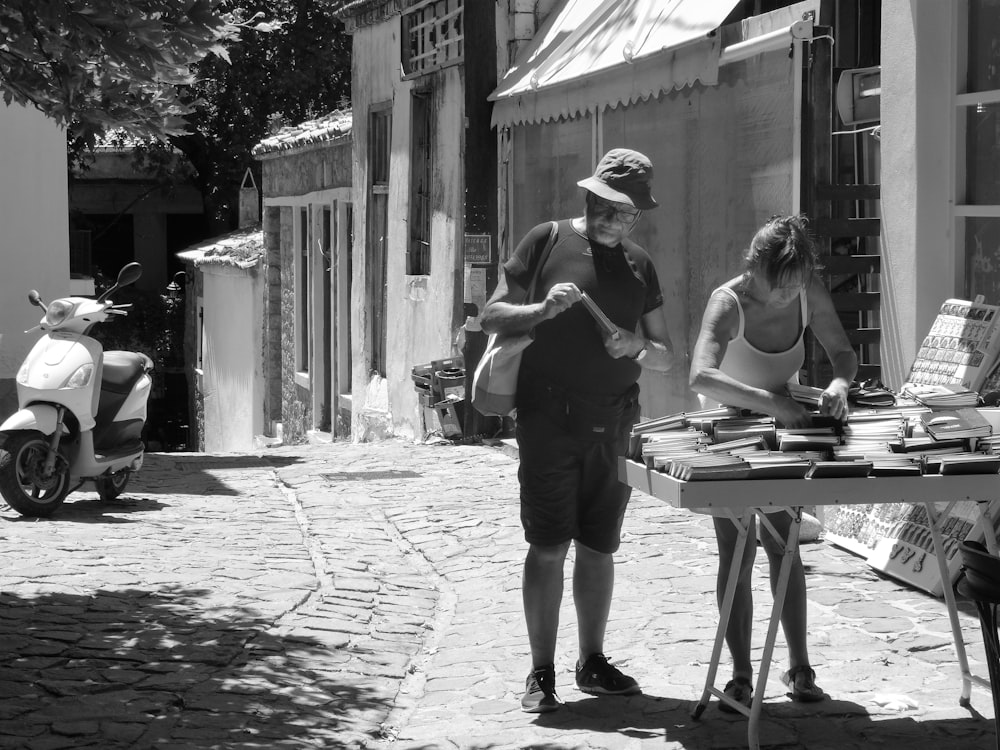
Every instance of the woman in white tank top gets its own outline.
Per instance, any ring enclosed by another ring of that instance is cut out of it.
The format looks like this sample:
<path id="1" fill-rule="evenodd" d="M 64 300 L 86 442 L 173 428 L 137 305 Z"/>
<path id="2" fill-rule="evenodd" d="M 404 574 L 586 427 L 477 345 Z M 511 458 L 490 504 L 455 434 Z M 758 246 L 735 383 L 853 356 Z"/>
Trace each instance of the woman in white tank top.
<path id="1" fill-rule="evenodd" d="M 796 377 L 804 362 L 803 335 L 807 326 L 825 349 L 833 366 L 834 377 L 821 395 L 820 410 L 842 420 L 848 415 L 847 391 L 857 372 L 857 359 L 824 285 L 813 277 L 817 261 L 814 246 L 800 217 L 776 217 L 768 221 L 756 234 L 746 254 L 744 273 L 714 290 L 708 303 L 691 360 L 690 385 L 705 403 L 732 405 L 770 415 L 787 428 L 809 426 L 811 415 L 788 395 L 785 385 Z M 806 594 L 803 564 L 796 548 L 781 621 L 791 664 L 782 677 L 795 700 L 820 701 L 826 696 L 815 683 L 815 674 L 809 663 L 806 633 Z M 733 659 L 733 677 L 724 692 L 748 707 L 752 700 L 752 668 L 750 660 L 750 641 L 753 611 L 751 576 L 755 553 L 755 519 L 750 519 L 750 540 L 745 547 L 726 640 Z M 738 538 L 738 527 L 730 519 L 716 516 L 714 520 L 720 558 L 716 590 L 721 604 Z M 761 541 L 769 559 L 772 593 L 776 587 L 783 549 L 767 530 L 762 530 Z M 791 517 L 783 512 L 768 516 L 780 535 L 787 536 Z M 722 710 L 735 710 L 722 703 Z"/>

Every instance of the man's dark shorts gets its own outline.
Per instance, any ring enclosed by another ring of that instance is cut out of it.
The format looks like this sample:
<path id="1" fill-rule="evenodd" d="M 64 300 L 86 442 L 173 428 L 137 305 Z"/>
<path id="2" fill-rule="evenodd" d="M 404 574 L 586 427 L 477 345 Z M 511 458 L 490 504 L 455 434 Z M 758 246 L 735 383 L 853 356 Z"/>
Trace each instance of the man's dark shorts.
<path id="1" fill-rule="evenodd" d="M 519 474 L 521 519 L 527 543 L 545 546 L 555 546 L 574 539 L 597 552 L 612 553 L 618 550 L 623 519 L 632 488 L 618 480 L 618 458 L 627 448 L 628 432 L 623 433 L 617 440 L 597 441 L 577 437 L 556 426 L 546 414 L 535 410 L 523 411 L 519 409 L 516 432 L 520 461 Z"/>

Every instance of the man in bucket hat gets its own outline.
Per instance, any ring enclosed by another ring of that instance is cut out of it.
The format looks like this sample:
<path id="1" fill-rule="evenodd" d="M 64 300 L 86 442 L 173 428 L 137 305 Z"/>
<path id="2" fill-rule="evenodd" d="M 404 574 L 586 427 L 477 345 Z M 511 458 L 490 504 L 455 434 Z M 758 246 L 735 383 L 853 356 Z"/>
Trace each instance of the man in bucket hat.
<path id="1" fill-rule="evenodd" d="M 638 378 L 643 368 L 666 371 L 676 362 L 662 309 L 663 299 L 655 269 L 648 253 L 628 238 L 643 211 L 658 206 L 651 193 L 652 165 L 646 156 L 631 149 L 615 148 L 602 158 L 593 175 L 577 183 L 586 190 L 584 216 L 557 222 L 555 240 L 550 239 L 552 223 L 540 224 L 527 233 L 503 268 L 504 274 L 481 316 L 483 331 L 515 334 L 533 330 L 534 342 L 523 352 L 518 384 L 516 433 L 519 449 L 520 515 L 528 548 L 523 571 L 522 595 L 532 662 L 521 709 L 537 714 L 558 709 L 554 663 L 565 559 L 571 543 L 575 546 L 573 589 L 578 625 L 577 688 L 596 695 L 628 695 L 641 692 L 637 681 L 610 664 L 604 653 L 604 639 L 613 593 L 614 560 L 631 487 L 618 481 L 617 460 L 627 447 L 629 431 L 638 418 Z M 583 299 L 585 294 L 611 322 L 602 326 Z M 526 290 L 537 273 L 533 299 L 526 299 Z M 536 267 L 547 246 L 550 252 L 540 268 Z"/>

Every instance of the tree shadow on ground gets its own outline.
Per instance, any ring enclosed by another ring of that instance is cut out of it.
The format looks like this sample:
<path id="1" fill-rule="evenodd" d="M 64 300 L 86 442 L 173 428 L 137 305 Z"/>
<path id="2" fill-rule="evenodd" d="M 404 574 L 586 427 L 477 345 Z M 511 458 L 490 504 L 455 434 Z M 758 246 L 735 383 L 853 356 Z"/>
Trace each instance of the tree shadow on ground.
<path id="1" fill-rule="evenodd" d="M 120 524 L 134 522 L 126 515 L 159 511 L 170 506 L 155 500 L 126 494 L 115 500 L 103 501 L 92 493 L 88 495 L 70 495 L 66 501 L 49 520 L 57 522 Z M 8 518 L 2 518 L 8 521 L 34 523 L 39 522 L 39 518 L 20 516 L 8 506 L 1 506 L 12 515 Z"/>
<path id="2" fill-rule="evenodd" d="M 185 492 L 185 484 L 200 494 L 231 496 L 240 494 L 214 473 L 233 470 L 280 469 L 302 462 L 300 457 L 287 455 L 168 453 L 147 453 L 144 458 L 144 468 L 134 476 L 126 494 L 175 494 Z"/>
<path id="3" fill-rule="evenodd" d="M 910 750 L 939 750 L 943 747 L 960 747 L 964 750 L 996 750 L 994 721 L 971 708 L 968 718 L 946 719 L 927 719 L 871 714 L 866 707 L 850 701 L 830 700 L 815 704 L 798 704 L 784 699 L 765 703 L 760 722 L 758 738 L 761 750 L 801 748 L 837 748 L 841 750 L 860 750 L 868 747 L 903 748 Z M 691 717 L 697 700 L 641 695 L 625 698 L 587 698 L 567 701 L 557 712 L 539 715 L 533 719 L 537 725 L 553 729 L 609 735 L 608 745 L 616 747 L 626 738 L 645 744 L 655 742 L 691 750 L 726 750 L 748 748 L 747 719 L 742 716 L 721 713 L 714 698 L 697 721 Z M 537 742 L 518 747 L 554 750 L 567 750 L 580 745 L 560 742 Z M 600 739 L 588 738 L 587 747 L 602 747 Z M 485 746 L 470 746 L 468 750 L 485 750 Z M 956 702 L 960 687 L 956 682 Z"/>
<path id="4" fill-rule="evenodd" d="M 207 590 L 179 589 L 98 591 L 91 595 L 47 593 L 36 596 L 0 593 L 0 739 L 1 747 L 98 748 L 105 750 L 134 747 L 189 748 L 365 747 L 377 733 L 380 719 L 391 707 L 392 693 L 380 688 L 376 680 L 351 679 L 338 671 L 338 665 L 351 659 L 350 650 L 308 635 L 278 636 L 264 616 L 249 607 L 213 602 Z"/>

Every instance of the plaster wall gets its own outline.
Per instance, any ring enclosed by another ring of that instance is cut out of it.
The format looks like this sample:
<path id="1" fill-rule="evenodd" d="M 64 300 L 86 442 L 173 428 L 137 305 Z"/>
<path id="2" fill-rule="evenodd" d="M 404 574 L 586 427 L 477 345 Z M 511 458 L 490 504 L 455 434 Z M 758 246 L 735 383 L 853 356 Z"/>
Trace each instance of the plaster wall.
<path id="1" fill-rule="evenodd" d="M 202 386 L 204 417 L 204 451 L 209 452 L 234 452 L 252 450 L 254 436 L 263 434 L 263 380 L 260 354 L 263 292 L 261 276 L 256 268 L 245 270 L 228 266 L 207 265 L 202 265 L 205 299 L 212 300 L 212 305 L 205 307 Z"/>
<path id="2" fill-rule="evenodd" d="M 903 383 L 922 340 L 945 298 L 961 294 L 957 271 L 959 260 L 954 244 L 953 192 L 954 188 L 955 110 L 951 97 L 954 90 L 954 8 L 951 3 L 933 3 L 914 0 L 883 0 L 881 19 L 882 92 L 881 97 L 882 211 L 882 339 L 883 381 L 895 389 Z"/>
<path id="3" fill-rule="evenodd" d="M 297 149 L 292 153 L 278 152 L 262 157 L 262 193 L 265 200 L 287 196 L 299 196 L 322 189 L 350 186 L 352 177 L 352 145 L 349 137 L 333 142 L 324 142 L 311 148 Z"/>
<path id="4" fill-rule="evenodd" d="M 25 356 L 37 338 L 37 334 L 26 335 L 24 331 L 37 324 L 42 313 L 27 302 L 26 291 L 36 288 L 46 301 L 69 294 L 68 208 L 65 131 L 33 108 L 0 104 L 0 176 L 0 257 L 3 261 L 3 272 L 0 276 L 0 416 L 8 416 L 16 406 L 13 379 Z"/>
<path id="5" fill-rule="evenodd" d="M 412 438 L 421 431 L 419 408 L 410 375 L 412 366 L 453 355 L 453 337 L 460 322 L 463 277 L 459 243 L 463 224 L 463 160 L 464 86 L 460 67 L 450 67 L 411 82 L 399 79 L 399 16 L 395 16 L 382 23 L 356 30 L 353 45 L 354 114 L 354 185 L 356 189 L 354 292 L 352 318 L 354 322 L 353 392 L 354 402 L 352 433 L 356 441 L 393 434 Z M 392 107 L 387 241 L 387 358 L 385 378 L 370 372 L 369 307 L 365 257 L 367 250 L 368 201 L 360 191 L 368 191 L 369 116 L 372 108 L 384 104 Z M 433 164 L 430 274 L 418 276 L 405 275 L 405 261 L 408 239 L 411 127 L 411 93 L 416 85 L 431 91 L 433 106 Z"/>

